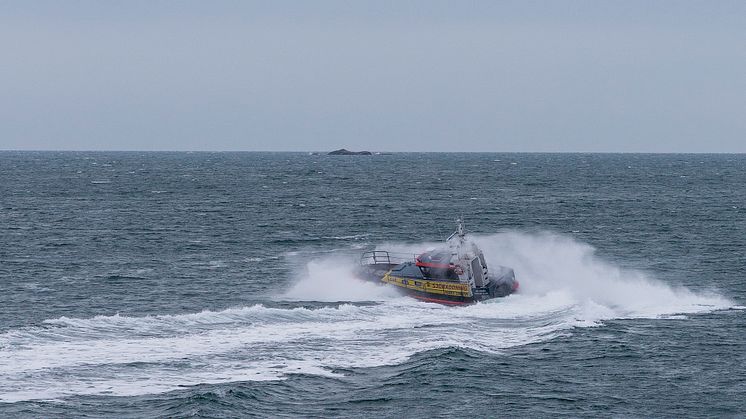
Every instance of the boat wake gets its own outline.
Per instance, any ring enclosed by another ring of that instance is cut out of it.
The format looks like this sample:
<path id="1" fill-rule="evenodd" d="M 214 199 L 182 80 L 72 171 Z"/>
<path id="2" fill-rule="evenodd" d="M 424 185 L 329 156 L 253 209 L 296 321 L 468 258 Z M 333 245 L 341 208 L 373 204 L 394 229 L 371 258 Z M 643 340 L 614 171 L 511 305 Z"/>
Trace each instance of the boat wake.
<path id="1" fill-rule="evenodd" d="M 399 296 L 396 290 L 357 278 L 354 271 L 358 261 L 353 258 L 345 258 L 338 255 L 310 261 L 306 265 L 304 271 L 293 286 L 279 298 L 283 299 L 299 301 L 339 302 L 385 301 Z"/>
<path id="2" fill-rule="evenodd" d="M 655 318 L 681 314 L 705 312 L 733 307 L 734 303 L 713 290 L 696 293 L 682 286 L 671 286 L 642 271 L 622 268 L 604 260 L 596 255 L 593 246 L 577 241 L 570 237 L 547 232 L 535 234 L 510 232 L 500 234 L 477 237 L 476 241 L 482 246 L 487 257 L 514 268 L 521 282 L 521 293 L 525 295 L 544 296 L 560 293 L 566 294 L 578 304 L 600 308 L 598 319 L 591 315 L 586 320 L 593 321 L 616 318 Z"/>
<path id="3" fill-rule="evenodd" d="M 545 341 L 567 334 L 574 328 L 599 325 L 605 320 L 621 318 L 657 318 L 733 308 L 733 302 L 715 293 L 697 293 L 687 289 L 672 287 L 637 271 L 622 269 L 598 258 L 591 247 L 567 237 L 549 234 L 506 233 L 475 237 L 488 260 L 513 267 L 521 282 L 520 293 L 465 307 L 448 307 L 397 296 L 390 289 L 356 280 L 352 274 L 355 261 L 335 259 L 310 261 L 305 274 L 281 299 L 288 300 L 336 301 L 342 304 L 319 304 L 317 308 L 278 308 L 260 305 L 189 314 L 140 317 L 100 316 L 87 319 L 57 318 L 38 326 L 13 329 L 0 335 L 0 401 L 9 402 L 39 399 L 59 399 L 74 395 L 103 395 L 126 396 L 159 393 L 194 384 L 283 379 L 290 374 L 336 375 L 344 368 L 372 367 L 401 363 L 419 352 L 446 347 L 457 347 L 498 354 L 508 348 Z M 416 252 L 428 245 L 400 245 L 401 249 Z"/>

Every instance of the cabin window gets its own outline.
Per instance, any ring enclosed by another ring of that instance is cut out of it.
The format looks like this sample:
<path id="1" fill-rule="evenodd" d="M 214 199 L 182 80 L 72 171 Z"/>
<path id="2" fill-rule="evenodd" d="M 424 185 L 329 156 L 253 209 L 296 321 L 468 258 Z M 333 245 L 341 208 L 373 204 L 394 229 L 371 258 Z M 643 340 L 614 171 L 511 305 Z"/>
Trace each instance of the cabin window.
<path id="1" fill-rule="evenodd" d="M 485 261 L 484 255 L 483 252 L 480 251 L 479 254 L 479 259 L 481 263 L 482 267 L 486 267 L 487 265 Z"/>
<path id="2" fill-rule="evenodd" d="M 471 269 L 475 284 L 478 287 L 484 287 L 484 279 L 483 274 L 482 267 L 479 261 L 479 258 L 474 258 L 471 262 Z"/>

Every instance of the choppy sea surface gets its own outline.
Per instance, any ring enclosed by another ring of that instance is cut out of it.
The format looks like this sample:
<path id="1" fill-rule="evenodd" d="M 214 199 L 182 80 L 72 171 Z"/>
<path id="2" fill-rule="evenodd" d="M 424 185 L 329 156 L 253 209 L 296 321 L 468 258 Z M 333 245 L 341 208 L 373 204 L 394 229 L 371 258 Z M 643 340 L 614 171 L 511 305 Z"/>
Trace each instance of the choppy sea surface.
<path id="1" fill-rule="evenodd" d="M 7 152 L 0 152 L 0 417 L 239 417 L 243 416 L 442 417 L 451 416 L 746 417 L 746 155 L 542 154 L 445 154 L 403 153 L 368 156 L 336 156 L 278 153 Z M 482 247 L 489 263 L 512 266 L 521 285 L 519 294 L 466 307 L 448 307 L 416 301 L 353 277 L 359 252 L 376 247 L 419 252 L 449 236 L 459 215 Z"/>

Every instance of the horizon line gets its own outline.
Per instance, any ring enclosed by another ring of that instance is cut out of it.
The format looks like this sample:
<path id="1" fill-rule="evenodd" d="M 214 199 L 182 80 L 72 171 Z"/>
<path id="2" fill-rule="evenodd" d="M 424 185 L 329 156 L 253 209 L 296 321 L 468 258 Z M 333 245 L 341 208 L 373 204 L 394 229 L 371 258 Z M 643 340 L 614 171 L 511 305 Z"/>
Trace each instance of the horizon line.
<path id="1" fill-rule="evenodd" d="M 391 151 L 379 150 L 377 151 L 370 151 L 373 155 L 418 153 L 419 154 L 540 154 L 662 154 L 746 154 L 746 151 L 422 151 L 418 150 L 402 151 Z M 66 152 L 117 153 L 133 152 L 138 153 L 290 153 L 318 153 L 318 155 L 326 155 L 331 151 L 321 150 L 244 150 L 236 149 L 214 150 L 194 149 L 196 150 L 171 150 L 167 149 L 155 150 L 129 149 L 0 149 L 0 152 Z"/>

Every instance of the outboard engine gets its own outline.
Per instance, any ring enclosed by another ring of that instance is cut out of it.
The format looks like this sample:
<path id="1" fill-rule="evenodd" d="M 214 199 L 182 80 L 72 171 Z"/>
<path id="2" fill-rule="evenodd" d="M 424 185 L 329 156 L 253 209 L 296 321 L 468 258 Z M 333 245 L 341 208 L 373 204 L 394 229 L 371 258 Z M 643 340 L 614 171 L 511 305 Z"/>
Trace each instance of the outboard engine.
<path id="1" fill-rule="evenodd" d="M 515 275 L 513 269 L 502 266 L 496 266 L 491 274 L 491 281 L 488 286 L 490 297 L 503 297 L 508 295 L 515 291 L 518 285 L 517 281 L 515 279 Z"/>

